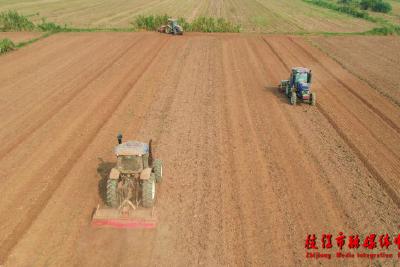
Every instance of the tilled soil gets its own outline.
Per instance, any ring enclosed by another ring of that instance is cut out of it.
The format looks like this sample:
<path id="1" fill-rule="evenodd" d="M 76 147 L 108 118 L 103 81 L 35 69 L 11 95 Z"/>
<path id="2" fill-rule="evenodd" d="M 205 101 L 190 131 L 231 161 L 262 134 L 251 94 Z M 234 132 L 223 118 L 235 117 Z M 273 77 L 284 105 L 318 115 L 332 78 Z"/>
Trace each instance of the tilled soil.
<path id="1" fill-rule="evenodd" d="M 337 36 L 335 37 L 311 37 L 310 40 L 313 44 L 321 49 L 331 56 L 351 72 L 369 84 L 373 88 L 385 96 L 394 103 L 400 106 L 400 68 L 398 67 L 400 63 L 400 38 L 396 36 L 379 37 L 373 36 Z"/>
<path id="2" fill-rule="evenodd" d="M 2 200 L 0 204 L 0 261 L 8 266 L 218 266 L 222 265 L 255 266 L 287 266 L 317 264 L 368 265 L 371 261 L 358 259 L 344 260 L 306 259 L 305 240 L 308 234 L 332 233 L 335 237 L 341 230 L 347 234 L 398 233 L 400 198 L 400 118 L 398 107 L 318 50 L 299 38 L 288 37 L 194 34 L 177 37 L 148 33 L 73 33 L 55 35 L 0 58 L 0 110 L 1 128 L 0 167 Z M 153 230 L 92 229 L 89 224 L 93 210 L 102 200 L 101 187 L 115 161 L 112 151 L 118 131 L 122 131 L 126 139 L 147 140 L 153 138 L 156 157 L 164 160 L 164 181 L 158 188 L 158 227 Z M 312 68 L 314 75 L 313 89 L 318 93 L 318 105 L 314 107 L 304 104 L 290 106 L 285 96 L 277 90 L 277 83 L 288 76 L 290 67 L 299 65 Z M 369 252 L 361 247 L 359 252 Z M 389 260 L 383 263 L 395 264 Z"/>

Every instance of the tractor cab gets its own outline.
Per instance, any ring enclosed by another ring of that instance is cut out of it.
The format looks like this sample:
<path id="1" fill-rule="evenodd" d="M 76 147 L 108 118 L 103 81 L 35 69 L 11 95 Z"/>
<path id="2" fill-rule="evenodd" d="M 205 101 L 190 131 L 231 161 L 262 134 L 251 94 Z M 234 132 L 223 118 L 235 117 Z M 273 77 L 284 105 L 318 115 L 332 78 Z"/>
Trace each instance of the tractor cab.
<path id="1" fill-rule="evenodd" d="M 182 26 L 178 24 L 178 21 L 179 20 L 170 18 L 169 20 L 168 18 L 168 23 L 166 29 L 165 27 L 165 32 L 170 34 L 177 35 L 181 35 L 183 34 L 183 30 Z"/>
<path id="2" fill-rule="evenodd" d="M 168 25 L 173 28 L 177 26 L 178 24 L 177 19 L 173 19 L 172 18 L 168 19 Z"/>
<path id="3" fill-rule="evenodd" d="M 117 157 L 117 168 L 120 173 L 125 174 L 133 174 L 143 172 L 141 171 L 149 167 L 149 144 L 136 141 L 129 141 L 124 143 L 119 144 L 114 148 L 114 152 Z"/>
<path id="4" fill-rule="evenodd" d="M 291 73 L 290 80 L 290 85 L 291 87 L 295 86 L 295 87 L 299 88 L 299 90 L 305 89 L 308 90 L 310 86 L 311 82 L 312 75 L 311 70 L 304 68 L 300 68 L 293 68 Z"/>

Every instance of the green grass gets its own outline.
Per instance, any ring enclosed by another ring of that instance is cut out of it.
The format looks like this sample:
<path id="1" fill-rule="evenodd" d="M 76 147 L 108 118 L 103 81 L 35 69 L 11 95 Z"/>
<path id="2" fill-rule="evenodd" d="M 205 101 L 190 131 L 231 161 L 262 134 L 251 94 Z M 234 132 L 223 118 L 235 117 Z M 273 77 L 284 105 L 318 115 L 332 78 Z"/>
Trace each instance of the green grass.
<path id="1" fill-rule="evenodd" d="M 57 32 L 66 31 L 67 27 L 66 25 L 62 26 L 59 25 L 52 22 L 46 22 L 48 21 L 44 18 L 42 18 L 42 22 L 41 23 L 36 25 L 37 29 L 41 30 L 39 31 L 50 32 Z"/>
<path id="2" fill-rule="evenodd" d="M 179 21 L 180 25 L 182 25 L 185 31 L 192 32 L 232 32 L 237 33 L 241 31 L 241 25 L 235 24 L 228 21 L 223 18 L 203 17 L 197 17 L 191 22 L 184 21 L 186 20 L 182 18 Z"/>
<path id="3" fill-rule="evenodd" d="M 374 35 L 400 35 L 400 26 L 392 23 L 381 17 L 374 17 L 370 16 L 368 12 L 358 9 L 352 5 L 343 5 L 337 4 L 323 0 L 303 0 L 304 2 L 315 5 L 319 6 L 339 12 L 347 14 L 351 16 L 363 19 L 369 21 L 374 22 L 379 26 L 365 32 L 357 33 L 353 34 Z"/>
<path id="4" fill-rule="evenodd" d="M 370 16 L 366 11 L 360 10 L 352 6 L 344 5 L 340 5 L 322 0 L 303 0 L 304 2 L 318 6 L 333 10 L 338 12 L 347 14 L 353 17 L 358 18 L 364 19 L 373 22 L 378 22 L 375 18 Z"/>
<path id="5" fill-rule="evenodd" d="M 19 43 L 15 46 L 16 49 L 21 48 L 38 41 L 47 37 L 53 34 L 52 32 L 47 32 L 40 36 L 29 40 L 28 41 L 24 41 Z"/>
<path id="6" fill-rule="evenodd" d="M 168 15 L 147 15 L 149 16 L 142 15 L 138 15 L 134 20 L 132 24 L 135 29 L 140 29 L 150 31 L 155 31 L 161 26 L 167 24 L 169 17 Z"/>
<path id="7" fill-rule="evenodd" d="M 5 38 L 7 39 L 4 39 L 0 40 L 0 54 L 4 54 L 4 53 L 14 50 L 16 47 L 14 43 L 9 39 Z"/>
<path id="8" fill-rule="evenodd" d="M 196 17 L 192 22 L 188 22 L 185 18 L 178 18 L 178 24 L 182 26 L 185 32 L 240 32 L 241 27 L 228 21 L 223 18 L 203 17 Z M 168 23 L 168 19 L 171 16 L 165 15 L 147 15 L 149 16 L 142 15 L 138 15 L 134 20 L 132 24 L 135 29 L 152 31 L 156 31 L 159 27 Z"/>
<path id="9" fill-rule="evenodd" d="M 29 31 L 34 29 L 35 27 L 34 23 L 30 21 L 27 17 L 22 15 L 15 11 L 11 10 L 8 11 L 0 13 L 0 31 Z"/>
<path id="10" fill-rule="evenodd" d="M 391 25 L 389 26 L 385 26 L 377 28 L 375 28 L 369 31 L 365 32 L 364 31 L 364 35 L 400 35 L 400 26 Z"/>

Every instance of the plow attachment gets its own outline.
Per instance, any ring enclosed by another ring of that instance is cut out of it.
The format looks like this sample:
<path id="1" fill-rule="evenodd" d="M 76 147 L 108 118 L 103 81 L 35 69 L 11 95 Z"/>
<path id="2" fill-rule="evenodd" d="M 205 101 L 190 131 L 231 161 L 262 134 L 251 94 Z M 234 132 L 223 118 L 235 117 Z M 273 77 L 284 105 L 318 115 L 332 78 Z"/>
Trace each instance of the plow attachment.
<path id="1" fill-rule="evenodd" d="M 119 209 L 107 208 L 101 208 L 98 206 L 93 216 L 91 223 L 92 227 L 113 228 L 135 228 L 150 229 L 156 227 L 156 217 L 154 209 L 149 209 L 139 208 L 130 211 L 126 213 L 122 213 Z"/>

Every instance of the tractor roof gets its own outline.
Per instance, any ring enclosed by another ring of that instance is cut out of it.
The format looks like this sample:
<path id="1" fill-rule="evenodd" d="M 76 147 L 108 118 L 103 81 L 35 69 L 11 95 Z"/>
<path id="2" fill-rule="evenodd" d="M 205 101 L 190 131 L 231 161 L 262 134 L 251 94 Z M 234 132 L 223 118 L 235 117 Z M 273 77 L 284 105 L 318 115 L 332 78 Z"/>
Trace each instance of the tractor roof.
<path id="1" fill-rule="evenodd" d="M 294 72 L 307 73 L 311 71 L 307 68 L 301 67 L 294 67 L 293 69 L 292 67 L 292 72 Z"/>
<path id="2" fill-rule="evenodd" d="M 173 18 L 169 18 L 168 21 L 174 22 L 172 21 L 177 21 L 179 19 Z"/>
<path id="3" fill-rule="evenodd" d="M 149 147 L 147 143 L 143 143 L 138 141 L 129 141 L 118 145 L 114 148 L 114 153 L 118 156 L 122 155 L 125 156 L 141 156 L 141 155 L 149 153 Z"/>

